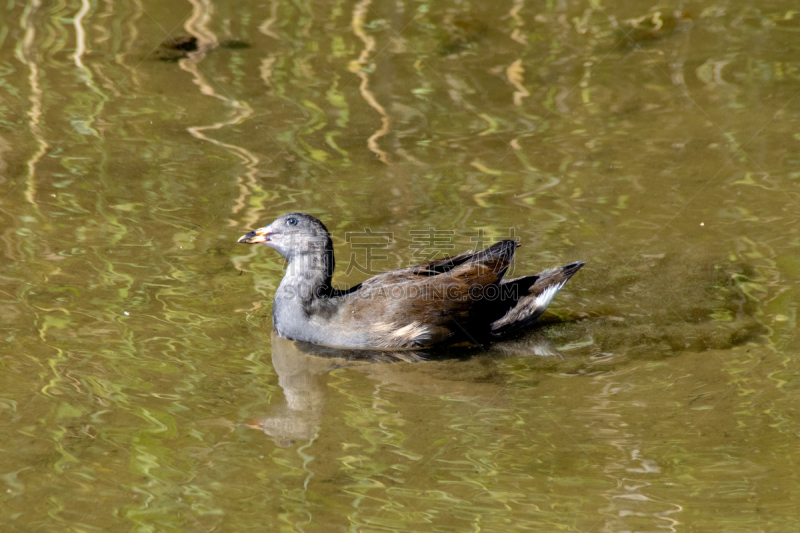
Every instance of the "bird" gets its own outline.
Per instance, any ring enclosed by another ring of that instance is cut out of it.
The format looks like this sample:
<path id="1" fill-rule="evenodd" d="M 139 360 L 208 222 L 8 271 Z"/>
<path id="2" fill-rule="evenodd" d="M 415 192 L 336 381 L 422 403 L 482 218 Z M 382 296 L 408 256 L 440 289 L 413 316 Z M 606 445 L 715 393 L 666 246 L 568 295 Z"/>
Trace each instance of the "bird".
<path id="1" fill-rule="evenodd" d="M 469 251 L 456 255 L 382 273 L 347 289 L 340 289 L 331 284 L 335 265 L 333 245 L 328 229 L 315 217 L 301 213 L 290 213 L 281 216 L 268 225 L 249 232 L 238 239 L 239 243 L 266 245 L 278 251 L 286 260 L 286 271 L 275 293 L 272 316 L 275 333 L 286 339 L 333 347 L 399 350 L 428 348 L 459 343 L 482 345 L 499 337 L 528 328 L 545 310 L 559 290 L 585 263 L 580 261 L 514 279 L 504 278 L 519 244 L 513 240 L 502 240 L 479 252 Z"/>

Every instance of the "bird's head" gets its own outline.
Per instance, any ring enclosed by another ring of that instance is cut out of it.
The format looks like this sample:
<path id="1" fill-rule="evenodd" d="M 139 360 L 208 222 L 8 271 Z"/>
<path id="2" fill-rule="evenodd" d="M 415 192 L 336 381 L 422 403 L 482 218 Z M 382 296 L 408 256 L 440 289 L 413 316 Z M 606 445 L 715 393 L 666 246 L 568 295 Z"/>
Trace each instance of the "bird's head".
<path id="1" fill-rule="evenodd" d="M 237 242 L 251 244 L 264 244 L 275 249 L 290 262 L 297 257 L 305 255 L 316 255 L 332 252 L 332 246 L 328 230 L 321 222 L 312 216 L 300 213 L 289 213 L 278 218 L 268 225 L 252 231 L 241 237 Z"/>

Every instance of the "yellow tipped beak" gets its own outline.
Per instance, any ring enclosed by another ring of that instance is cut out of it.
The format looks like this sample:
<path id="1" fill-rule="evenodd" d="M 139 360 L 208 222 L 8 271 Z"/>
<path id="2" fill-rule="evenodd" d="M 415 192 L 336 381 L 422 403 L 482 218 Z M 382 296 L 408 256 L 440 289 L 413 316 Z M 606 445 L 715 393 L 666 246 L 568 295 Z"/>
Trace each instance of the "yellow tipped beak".
<path id="1" fill-rule="evenodd" d="M 241 243 L 254 244 L 268 242 L 270 233 L 264 228 L 260 228 L 250 232 L 239 238 L 237 242 Z"/>

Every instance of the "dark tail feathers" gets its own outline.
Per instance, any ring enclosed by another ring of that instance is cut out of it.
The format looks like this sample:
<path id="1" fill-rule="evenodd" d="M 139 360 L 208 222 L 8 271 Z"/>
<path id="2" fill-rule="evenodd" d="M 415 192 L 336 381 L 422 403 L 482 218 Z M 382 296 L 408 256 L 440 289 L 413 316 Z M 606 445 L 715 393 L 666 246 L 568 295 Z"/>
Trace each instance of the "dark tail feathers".
<path id="1" fill-rule="evenodd" d="M 534 275 L 522 277 L 510 280 L 502 280 L 501 285 L 517 284 L 516 290 L 511 292 L 519 295 L 518 300 L 503 302 L 509 306 L 504 314 L 490 325 L 492 334 L 499 335 L 525 328 L 531 325 L 545 310 L 556 294 L 563 286 L 585 263 L 581 262 L 575 262 L 563 266 L 547 270 Z"/>

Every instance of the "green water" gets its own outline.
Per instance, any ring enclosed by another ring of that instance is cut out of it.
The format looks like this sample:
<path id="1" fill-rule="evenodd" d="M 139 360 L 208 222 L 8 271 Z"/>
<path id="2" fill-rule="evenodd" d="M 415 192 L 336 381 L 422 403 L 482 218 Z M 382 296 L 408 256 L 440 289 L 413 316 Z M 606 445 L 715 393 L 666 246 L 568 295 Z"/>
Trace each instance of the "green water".
<path id="1" fill-rule="evenodd" d="M 581 0 L 256 2 L 63 0 L 10 2 L 0 5 L 0 338 L 0 527 L 4 531 L 210 531 L 491 532 L 528 531 L 795 531 L 800 529 L 800 390 L 797 329 L 800 271 L 800 15 L 793 0 L 663 2 Z M 272 336 L 271 298 L 282 276 L 283 260 L 267 247 L 238 245 L 237 237 L 291 210 L 314 214 L 332 230 L 339 265 L 335 282 L 356 284 L 369 274 L 347 266 L 366 258 L 347 233 L 392 232 L 368 268 L 376 272 L 420 262 L 428 253 L 455 253 L 513 235 L 522 241 L 513 270 L 519 275 L 582 259 L 588 263 L 558 295 L 536 331 L 484 349 L 454 350 L 423 362 L 411 355 L 365 359 L 310 349 Z M 193 37 L 193 50 L 170 50 L 162 41 Z M 431 227 L 442 238 L 426 243 Z"/>

